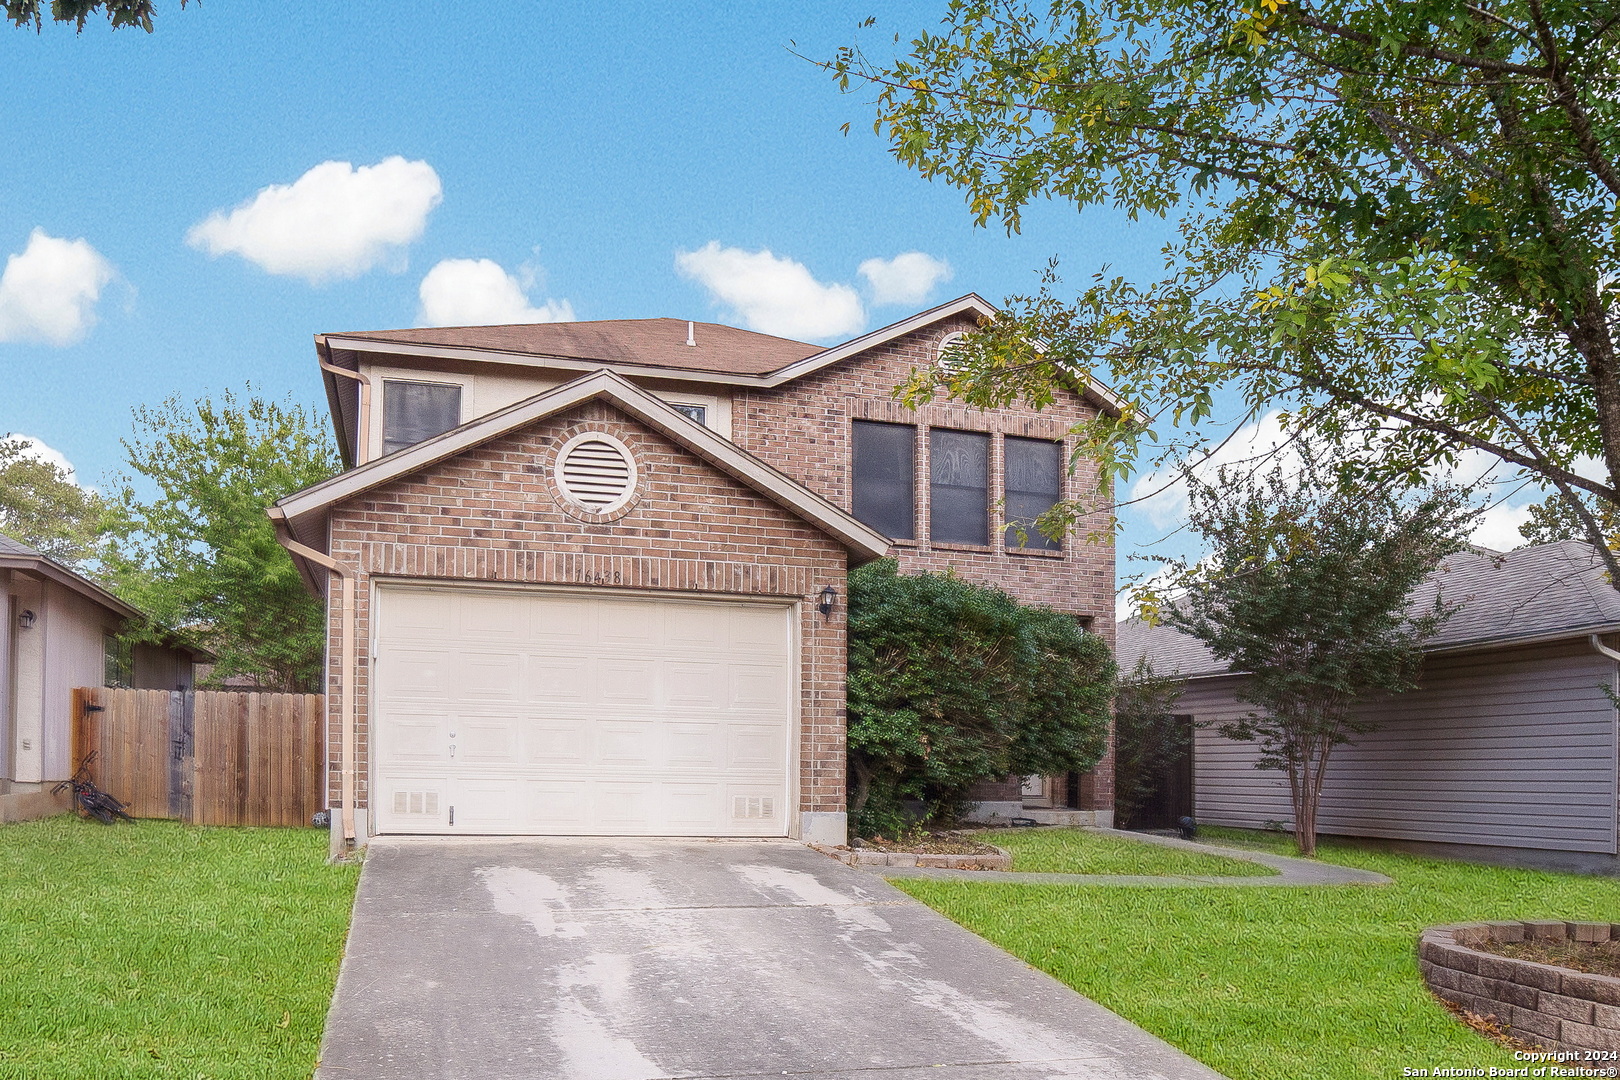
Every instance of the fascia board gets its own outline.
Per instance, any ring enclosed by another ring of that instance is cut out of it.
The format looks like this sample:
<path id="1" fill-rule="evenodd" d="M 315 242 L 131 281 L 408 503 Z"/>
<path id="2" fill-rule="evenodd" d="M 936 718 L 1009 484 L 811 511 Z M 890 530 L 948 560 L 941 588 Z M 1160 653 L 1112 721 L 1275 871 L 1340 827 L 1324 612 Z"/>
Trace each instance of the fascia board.
<path id="1" fill-rule="evenodd" d="M 48 559 L 26 556 L 9 556 L 0 556 L 0 569 L 29 571 L 71 590 L 109 610 L 125 618 L 143 618 L 144 613 L 97 585 L 74 572 L 58 565 Z"/>
<path id="2" fill-rule="evenodd" d="M 399 343 L 343 336 L 339 342 L 342 348 L 354 351 L 431 359 L 446 359 L 576 371 L 586 373 L 604 370 L 647 377 L 679 381 L 765 387 L 772 385 L 766 377 L 741 375 L 682 368 L 616 363 L 605 361 L 501 350 Z"/>
<path id="3" fill-rule="evenodd" d="M 272 517 L 283 521 L 302 543 L 300 533 L 329 507 L 399 477 L 409 475 L 549 415 L 602 396 L 740 480 L 816 524 L 862 554 L 876 559 L 887 552 L 889 540 L 832 504 L 611 371 L 597 371 L 489 415 L 477 421 L 372 462 L 280 500 L 270 510 Z"/>
<path id="4" fill-rule="evenodd" d="M 919 313 L 791 364 L 771 374 L 772 385 L 779 385 L 814 372 L 824 367 L 948 317 L 970 311 L 984 318 L 992 317 L 998 310 L 980 297 L 972 293 Z"/>

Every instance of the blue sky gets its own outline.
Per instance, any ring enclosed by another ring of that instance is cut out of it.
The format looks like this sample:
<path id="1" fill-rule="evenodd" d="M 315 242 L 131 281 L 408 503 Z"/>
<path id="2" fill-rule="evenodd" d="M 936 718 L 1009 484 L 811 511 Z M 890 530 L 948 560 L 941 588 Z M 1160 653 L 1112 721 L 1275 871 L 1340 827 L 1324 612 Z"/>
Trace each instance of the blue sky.
<path id="1" fill-rule="evenodd" d="M 766 250 L 801 267 L 803 289 L 869 328 L 970 289 L 993 299 L 1032 288 L 1046 259 L 1057 254 L 1076 283 L 1106 262 L 1128 275 L 1153 275 L 1167 225 L 1054 203 L 1034 206 L 1021 237 L 972 227 L 958 192 L 925 182 L 895 163 L 870 129 L 870 108 L 788 50 L 819 57 L 858 37 L 876 51 L 937 22 L 944 3 L 886 3 L 877 28 L 856 32 L 871 3 L 540 6 L 354 2 L 314 5 L 253 5 L 215 0 L 200 5 L 161 4 L 156 32 L 47 26 L 43 34 L 0 28 L 0 132 L 0 257 L 34 254 L 21 269 L 51 266 L 79 283 L 78 306 L 30 308 L 20 269 L 0 297 L 0 430 L 28 434 L 62 453 L 92 485 L 119 467 L 132 407 L 177 394 L 190 398 L 251 383 L 268 394 L 320 401 L 311 337 L 315 332 L 417 325 L 424 315 L 423 277 L 446 260 L 490 260 L 520 303 L 585 319 L 665 316 L 745 322 L 748 312 L 715 297 L 723 262 Z M 393 157 L 420 235 L 361 252 L 340 269 L 269 272 L 248 220 L 218 224 L 213 249 L 191 230 L 329 161 L 373 168 Z M 918 302 L 883 303 L 859 266 L 914 251 L 951 268 Z M 1157 514 L 1130 512 L 1121 554 L 1162 535 L 1176 514 L 1161 505 Z"/>

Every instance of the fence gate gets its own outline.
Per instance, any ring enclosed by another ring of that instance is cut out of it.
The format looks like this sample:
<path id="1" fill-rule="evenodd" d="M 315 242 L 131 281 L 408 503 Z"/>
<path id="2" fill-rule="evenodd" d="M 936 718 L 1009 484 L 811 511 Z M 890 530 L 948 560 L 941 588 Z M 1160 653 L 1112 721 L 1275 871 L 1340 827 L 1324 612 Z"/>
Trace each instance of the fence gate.
<path id="1" fill-rule="evenodd" d="M 242 692 L 142 690 L 98 687 L 73 690 L 74 765 L 95 753 L 89 772 L 96 785 L 126 803 L 133 817 L 176 819 L 196 824 L 304 826 L 323 805 L 325 696 L 319 695 Z"/>

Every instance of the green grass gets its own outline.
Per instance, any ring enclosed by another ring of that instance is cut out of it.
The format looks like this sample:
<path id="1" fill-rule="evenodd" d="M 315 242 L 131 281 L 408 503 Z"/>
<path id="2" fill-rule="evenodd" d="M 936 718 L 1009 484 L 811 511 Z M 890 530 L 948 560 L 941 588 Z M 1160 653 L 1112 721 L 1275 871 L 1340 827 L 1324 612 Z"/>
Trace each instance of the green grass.
<path id="1" fill-rule="evenodd" d="M 1468 1031 L 1429 996 L 1415 966 L 1415 939 L 1426 926 L 1472 920 L 1550 918 L 1620 922 L 1620 882 L 1607 879 L 1469 865 L 1366 850 L 1325 839 L 1319 854 L 1326 861 L 1378 871 L 1396 880 L 1392 886 L 1213 888 L 1068 887 L 902 879 L 893 884 L 1236 1080 L 1327 1080 L 1400 1076 L 1402 1068 L 1513 1066 L 1510 1053 Z M 1292 851 L 1287 837 L 1256 834 L 1249 841 L 1272 850 Z"/>
<path id="2" fill-rule="evenodd" d="M 310 1077 L 346 934 L 358 869 L 325 865 L 327 835 L 320 830 L 201 828 L 154 820 L 108 827 L 66 816 L 0 827 L 0 1078 L 174 1078 L 178 1080 Z"/>
<path id="3" fill-rule="evenodd" d="M 1006 850 L 1013 856 L 1013 871 L 1124 875 L 1153 875 L 1263 876 L 1276 874 L 1271 868 L 1243 860 L 1184 851 L 1147 842 L 1114 837 L 1070 828 L 1000 829 L 979 834 L 977 838 Z"/>

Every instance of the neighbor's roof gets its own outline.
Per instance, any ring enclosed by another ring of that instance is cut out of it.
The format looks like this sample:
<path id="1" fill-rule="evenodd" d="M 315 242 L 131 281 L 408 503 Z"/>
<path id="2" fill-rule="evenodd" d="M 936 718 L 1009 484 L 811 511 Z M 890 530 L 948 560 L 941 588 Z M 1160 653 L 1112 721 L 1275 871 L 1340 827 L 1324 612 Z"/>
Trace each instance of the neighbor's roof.
<path id="1" fill-rule="evenodd" d="M 1440 652 L 1517 644 L 1620 631 L 1620 593 L 1609 583 L 1602 561 L 1590 544 L 1568 540 L 1501 553 L 1476 548 L 1453 555 L 1414 592 L 1413 605 L 1421 608 L 1433 603 L 1437 590 L 1446 601 L 1460 603 L 1458 610 L 1427 644 L 1427 651 Z M 1157 671 L 1192 677 L 1225 674 L 1228 669 L 1198 640 L 1162 625 L 1152 626 L 1134 618 L 1117 626 L 1117 653 L 1123 667 L 1133 666 L 1141 656 L 1147 656 Z"/>
<path id="2" fill-rule="evenodd" d="M 890 545 L 888 538 L 801 484 L 611 371 L 600 370 L 375 460 L 279 500 L 267 512 L 298 541 L 319 550 L 326 545 L 326 518 L 332 506 L 396 479 L 407 476 L 546 417 L 593 400 L 605 400 L 839 541 L 854 554 L 867 560 L 883 557 Z M 307 582 L 319 590 L 326 575 L 294 556 Z"/>
<path id="3" fill-rule="evenodd" d="M 144 614 L 85 576 L 58 562 L 36 549 L 4 534 L 0 534 L 0 569 L 24 570 L 58 583 L 123 618 L 145 618 Z M 170 647 L 191 653 L 194 658 L 213 660 L 213 653 L 177 638 L 172 637 L 164 643 Z"/>

